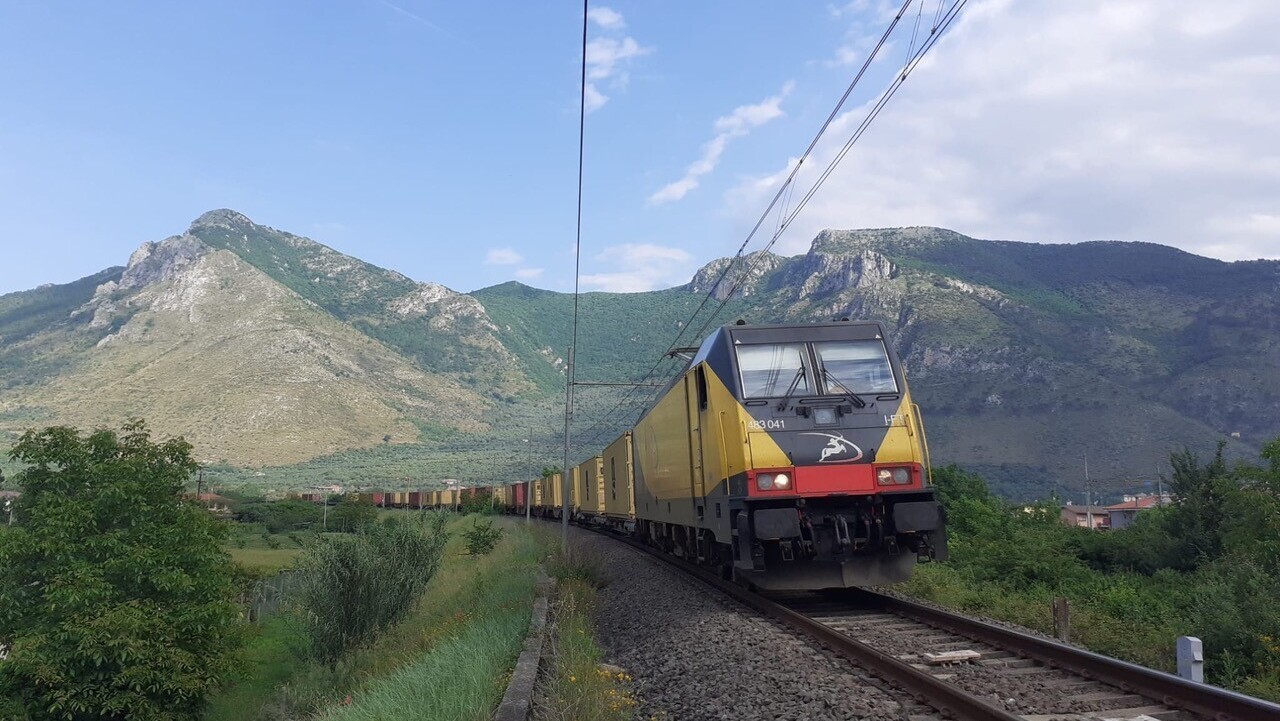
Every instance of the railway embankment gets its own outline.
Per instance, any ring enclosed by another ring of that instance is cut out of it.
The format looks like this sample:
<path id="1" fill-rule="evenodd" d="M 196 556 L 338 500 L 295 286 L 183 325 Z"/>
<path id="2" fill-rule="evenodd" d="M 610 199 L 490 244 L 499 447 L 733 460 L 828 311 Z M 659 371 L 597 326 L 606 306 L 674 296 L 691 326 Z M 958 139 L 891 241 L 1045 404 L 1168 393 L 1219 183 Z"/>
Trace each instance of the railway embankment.
<path id="1" fill-rule="evenodd" d="M 938 713 L 901 689 L 815 645 L 812 641 L 724 596 L 710 592 L 702 583 L 615 539 L 580 529 L 572 529 L 572 542 L 579 553 L 593 555 L 607 572 L 596 597 L 596 630 L 605 661 L 628 674 L 637 717 L 674 720 L 721 719 L 868 719 L 939 718 Z"/>

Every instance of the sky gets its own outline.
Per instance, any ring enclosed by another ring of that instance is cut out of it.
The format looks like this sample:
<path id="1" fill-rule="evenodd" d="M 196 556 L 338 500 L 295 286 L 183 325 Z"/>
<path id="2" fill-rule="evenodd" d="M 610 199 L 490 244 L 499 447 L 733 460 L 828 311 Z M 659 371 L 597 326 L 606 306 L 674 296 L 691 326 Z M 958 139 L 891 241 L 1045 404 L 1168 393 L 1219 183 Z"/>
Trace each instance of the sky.
<path id="1" fill-rule="evenodd" d="M 0 293 L 73 280 L 126 261 L 137 245 L 179 233 L 206 210 L 225 207 L 412 277 L 466 291 L 511 280 L 560 291 L 573 289 L 582 7 L 566 1 L 311 0 L 99 3 L 11 0 L 0 5 Z M 976 237 L 1056 243 L 1106 239 L 1158 242 L 1224 260 L 1280 257 L 1280 5 L 1270 0 L 1074 0 L 1069 2 L 971 1 L 777 242 L 775 252 L 803 254 L 819 229 L 937 225 Z M 648 0 L 592 3 L 590 15 L 581 263 L 583 290 L 639 291 L 684 284 L 701 264 L 737 250 L 902 3 L 871 0 L 848 3 Z M 792 209 L 931 31 L 939 0 L 916 0 L 797 177 Z M 748 250 L 760 248 L 779 223 L 770 215 Z"/>

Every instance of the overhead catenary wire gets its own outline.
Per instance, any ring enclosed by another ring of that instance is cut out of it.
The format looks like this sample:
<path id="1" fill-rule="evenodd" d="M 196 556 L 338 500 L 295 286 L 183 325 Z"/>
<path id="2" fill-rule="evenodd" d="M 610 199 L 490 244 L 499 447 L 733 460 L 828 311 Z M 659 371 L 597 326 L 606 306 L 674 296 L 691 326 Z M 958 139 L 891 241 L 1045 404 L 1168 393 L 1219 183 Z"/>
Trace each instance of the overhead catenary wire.
<path id="1" fill-rule="evenodd" d="M 774 246 L 795 219 L 814 196 L 857 142 L 918 65 L 930 49 L 934 46 L 968 0 L 956 0 L 949 8 L 938 26 L 914 54 L 909 57 L 902 70 L 881 95 L 845 143 L 787 217 L 780 225 L 779 229 L 757 256 L 741 274 L 712 314 L 695 335 L 700 334 L 713 322 L 727 303 L 751 275 L 765 253 Z"/>
<path id="2" fill-rule="evenodd" d="M 789 205 L 790 194 L 789 190 L 801 168 L 817 146 L 854 91 L 862 81 L 870 67 L 913 2 L 925 0 L 905 0 L 848 85 L 845 90 L 760 216 L 729 261 L 717 276 L 688 320 L 680 324 L 680 329 L 666 350 L 640 379 L 639 384 L 646 384 L 665 360 L 669 360 L 666 354 L 678 347 L 687 330 L 712 299 L 728 274 L 785 194 Z M 626 404 L 642 386 L 638 385 L 627 393 L 611 408 L 599 417 L 582 435 L 589 433 L 605 424 L 617 410 Z M 610 426 L 606 426 L 586 443 L 591 443 L 610 430 Z M 693 337 L 697 338 L 706 323 Z M 717 311 L 725 305 L 723 301 Z"/>
<path id="3" fill-rule="evenodd" d="M 571 439 L 571 426 L 573 415 L 573 395 L 575 380 L 574 358 L 578 339 L 579 308 L 583 194 L 587 73 L 588 0 L 582 0 L 582 21 L 579 132 L 578 137 L 577 198 L 576 231 L 574 250 L 575 259 L 572 322 L 572 338 L 569 350 L 566 377 L 566 397 L 564 423 L 564 460 L 562 468 L 563 499 L 562 520 L 562 534 L 567 540 L 569 516 L 570 488 L 569 458 Z"/>

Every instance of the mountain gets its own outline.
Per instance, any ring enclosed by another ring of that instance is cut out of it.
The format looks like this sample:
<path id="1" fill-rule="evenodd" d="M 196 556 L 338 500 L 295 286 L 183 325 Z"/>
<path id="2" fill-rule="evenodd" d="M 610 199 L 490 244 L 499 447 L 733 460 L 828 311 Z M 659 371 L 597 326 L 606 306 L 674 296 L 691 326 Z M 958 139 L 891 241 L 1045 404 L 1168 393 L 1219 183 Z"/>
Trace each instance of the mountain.
<path id="1" fill-rule="evenodd" d="M 221 481 L 298 485 L 320 480 L 393 484 L 445 477 L 479 480 L 517 476 L 562 462 L 563 384 L 572 296 L 510 282 L 464 294 L 369 264 L 302 237 L 255 223 L 233 210 L 216 210 L 199 217 L 182 235 L 143 244 L 124 268 L 111 268 L 77 282 L 0 296 L 0 433 L 48 422 L 118 425 L 126 416 L 143 416 L 160 432 L 187 435 Z M 580 380 L 609 383 L 666 379 L 678 363 L 655 360 L 680 333 L 680 345 L 696 345 L 709 327 L 741 317 L 756 322 L 872 317 L 885 323 L 906 365 L 927 422 L 935 462 L 957 462 L 988 474 L 1009 495 L 1021 497 L 1081 486 L 1086 456 L 1095 488 L 1121 487 L 1151 476 L 1170 450 L 1185 444 L 1208 451 L 1221 438 L 1232 455 L 1251 456 L 1280 426 L 1280 262 L 1224 263 L 1153 244 L 1108 242 L 1056 245 L 978 240 L 934 227 L 853 231 L 823 231 L 804 255 L 787 258 L 759 252 L 734 265 L 721 258 L 700 269 L 687 285 L 643 294 L 586 293 L 581 297 L 577 373 Z M 594 452 L 634 419 L 654 389 L 593 386 L 578 391 L 571 462 Z M 712 297 L 689 328 L 682 327 L 710 292 Z"/>
<path id="2" fill-rule="evenodd" d="M 0 336 L 3 340 L 4 393 L 0 397 L 0 419 L 12 431 L 35 422 L 58 422 L 83 426 L 114 425 L 131 416 L 144 417 L 159 432 L 184 435 L 197 446 L 197 458 L 243 465 L 280 465 L 393 440 L 414 442 L 432 423 L 470 434 L 487 430 L 480 418 L 488 401 L 469 384 L 412 359 L 335 313 L 352 310 L 351 296 L 364 297 L 403 277 L 377 270 L 309 241 L 255 225 L 237 214 L 219 210 L 202 216 L 182 235 L 143 244 L 124 267 L 68 285 L 0 297 Z M 385 300 L 383 311 L 388 323 L 417 323 L 426 335 L 468 334 L 483 315 L 471 299 L 437 287 L 421 287 L 403 278 L 400 294 Z M 313 272 L 314 287 L 299 292 L 269 273 Z M 338 275 L 345 276 L 358 293 L 332 293 Z M 231 231 L 257 253 L 233 247 Z M 459 410 L 453 414 L 438 414 L 442 406 Z M 448 330 L 431 333 L 433 323 Z M 314 297 L 332 303 L 333 312 Z M 463 318 L 455 329 L 448 321 Z"/>

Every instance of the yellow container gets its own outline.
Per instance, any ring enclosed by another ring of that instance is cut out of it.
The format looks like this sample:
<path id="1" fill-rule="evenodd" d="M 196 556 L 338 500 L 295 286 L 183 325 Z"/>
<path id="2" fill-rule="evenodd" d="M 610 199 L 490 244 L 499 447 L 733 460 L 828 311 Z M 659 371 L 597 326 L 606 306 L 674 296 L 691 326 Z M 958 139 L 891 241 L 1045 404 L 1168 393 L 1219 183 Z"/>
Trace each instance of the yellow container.
<path id="1" fill-rule="evenodd" d="M 547 508 L 555 515 L 559 514 L 563 507 L 564 502 L 563 483 L 563 474 L 557 473 L 546 479 L 543 497 Z"/>
<path id="2" fill-rule="evenodd" d="M 454 506 L 456 502 L 457 491 L 451 490 L 442 490 L 440 493 L 440 506 L 447 508 Z"/>
<path id="3" fill-rule="evenodd" d="M 577 476 L 575 486 L 578 490 L 578 504 L 581 513 L 592 515 L 603 514 L 605 509 L 604 502 L 604 484 L 602 456 L 595 456 L 580 464 L 575 470 Z"/>
<path id="4" fill-rule="evenodd" d="M 632 434 L 629 430 L 609 445 L 602 454 L 602 493 L 604 500 L 604 514 L 611 517 L 635 517 L 635 507 L 633 452 L 633 443 Z"/>

